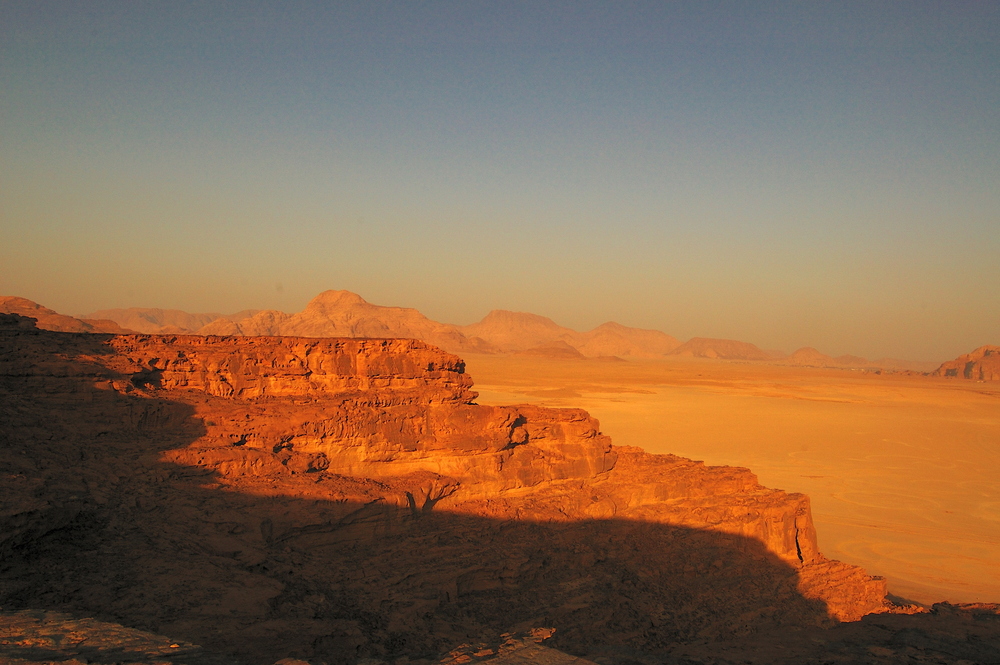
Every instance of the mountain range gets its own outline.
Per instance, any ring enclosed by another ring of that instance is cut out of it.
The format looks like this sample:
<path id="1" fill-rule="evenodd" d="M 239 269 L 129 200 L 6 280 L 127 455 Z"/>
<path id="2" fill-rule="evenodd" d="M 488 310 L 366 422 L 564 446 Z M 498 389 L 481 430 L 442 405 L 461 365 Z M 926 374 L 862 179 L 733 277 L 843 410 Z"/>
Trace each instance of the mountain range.
<path id="1" fill-rule="evenodd" d="M 314 297 L 301 312 L 291 314 L 276 310 L 245 310 L 231 314 L 213 313 L 190 313 L 180 310 L 153 308 L 105 309 L 72 318 L 20 297 L 0 297 L 0 312 L 21 314 L 37 319 L 39 328 L 76 332 L 273 336 L 380 338 L 384 337 L 420 339 L 455 354 L 513 354 L 560 358 L 661 358 L 667 356 L 768 362 L 802 366 L 836 368 L 901 369 L 930 372 L 939 364 L 885 358 L 873 361 L 850 355 L 832 357 L 806 346 L 790 354 L 762 349 L 751 343 L 735 340 L 696 337 L 683 342 L 661 331 L 630 327 L 610 321 L 584 333 L 560 325 L 549 318 L 533 313 L 493 310 L 479 322 L 463 326 L 433 321 L 414 308 L 383 306 L 370 303 L 357 294 L 344 290 L 328 290 Z"/>

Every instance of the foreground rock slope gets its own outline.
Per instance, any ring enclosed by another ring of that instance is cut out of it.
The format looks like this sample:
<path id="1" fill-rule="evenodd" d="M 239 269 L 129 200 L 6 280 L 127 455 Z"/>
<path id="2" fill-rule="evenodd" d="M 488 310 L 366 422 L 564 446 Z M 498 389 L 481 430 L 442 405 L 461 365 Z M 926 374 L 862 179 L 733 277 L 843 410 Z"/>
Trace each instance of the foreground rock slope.
<path id="1" fill-rule="evenodd" d="M 547 644 L 573 654 L 648 652 L 709 640 L 730 640 L 768 630 L 825 626 L 885 609 L 884 582 L 818 553 L 807 497 L 761 487 L 751 472 L 614 446 L 584 410 L 478 405 L 462 360 L 417 340 L 71 334 L 37 330 L 24 317 L 0 316 L 0 495 L 0 606 L 90 616 L 196 644 L 253 664 L 289 657 L 350 664 L 362 657 L 432 659 L 458 645 L 544 625 L 557 629 Z"/>

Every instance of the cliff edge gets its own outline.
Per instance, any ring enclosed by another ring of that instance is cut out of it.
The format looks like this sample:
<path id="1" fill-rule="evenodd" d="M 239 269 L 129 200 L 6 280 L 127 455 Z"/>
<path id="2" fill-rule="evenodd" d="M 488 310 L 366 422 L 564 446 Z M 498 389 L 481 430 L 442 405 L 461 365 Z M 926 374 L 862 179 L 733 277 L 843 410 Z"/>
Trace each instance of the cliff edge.
<path id="1" fill-rule="evenodd" d="M 460 644 L 542 625 L 557 629 L 551 645 L 577 656 L 605 648 L 652 650 L 709 639 L 731 639 L 773 629 L 830 625 L 884 609 L 885 582 L 819 554 L 807 497 L 761 487 L 751 472 L 613 446 L 590 415 L 579 409 L 479 405 L 461 359 L 417 340 L 83 334 L 40 331 L 14 314 L 0 317 L 0 439 L 2 512 L 0 516 L 0 606 L 90 615 L 138 629 L 171 635 L 256 664 L 290 656 L 346 664 L 364 658 L 428 660 Z"/>

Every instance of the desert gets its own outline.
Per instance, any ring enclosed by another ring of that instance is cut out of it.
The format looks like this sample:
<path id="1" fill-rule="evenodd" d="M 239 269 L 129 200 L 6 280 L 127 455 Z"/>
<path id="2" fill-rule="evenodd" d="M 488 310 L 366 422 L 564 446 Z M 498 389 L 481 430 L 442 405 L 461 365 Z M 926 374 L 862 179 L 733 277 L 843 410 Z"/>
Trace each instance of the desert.
<path id="1" fill-rule="evenodd" d="M 1000 2 L 473 1 L 224 2 L 3 0 L 0 15 L 0 665 L 775 665 L 1000 664 Z"/>
<path id="2" fill-rule="evenodd" d="M 6 475 L 0 627 L 16 663 L 37 658 L 160 658 L 177 644 L 176 662 L 239 662 L 264 665 L 290 658 L 312 663 L 475 661 L 582 662 L 730 662 L 748 652 L 765 662 L 795 662 L 862 654 L 989 660 L 991 635 L 998 566 L 995 469 L 1000 385 L 976 379 L 978 363 L 993 361 L 989 346 L 928 372 L 879 368 L 861 358 L 848 363 L 812 351 L 784 358 L 739 341 L 703 339 L 663 344 L 666 335 L 605 323 L 596 334 L 579 334 L 538 315 L 491 313 L 488 328 L 440 325 L 412 310 L 371 305 L 354 293 L 321 293 L 298 315 L 263 313 L 271 321 L 300 321 L 311 334 L 219 335 L 215 328 L 263 320 L 260 312 L 209 321 L 198 334 L 79 331 L 80 322 L 23 299 L 5 298 L 1 354 Z M 455 347 L 492 351 L 457 356 L 414 338 L 415 329 Z M 71 628 L 102 648 L 67 647 L 50 636 Z M 604 353 L 615 348 L 639 351 L 624 358 Z M 937 636 L 930 642 L 904 638 L 913 633 Z M 960 378 L 950 367 L 973 368 Z"/>
<path id="3" fill-rule="evenodd" d="M 891 593 L 920 602 L 983 602 L 1000 597 L 1000 516 L 997 512 L 1000 483 L 994 470 L 1000 467 L 1000 387 L 996 382 L 960 381 L 906 373 L 880 373 L 837 369 L 805 368 L 732 361 L 634 359 L 627 363 L 604 363 L 471 355 L 468 361 L 483 403 L 531 403 L 558 406 L 572 403 L 590 411 L 621 445 L 640 445 L 650 452 L 668 452 L 710 463 L 751 467 L 765 485 L 809 494 L 823 552 L 886 577 Z"/>

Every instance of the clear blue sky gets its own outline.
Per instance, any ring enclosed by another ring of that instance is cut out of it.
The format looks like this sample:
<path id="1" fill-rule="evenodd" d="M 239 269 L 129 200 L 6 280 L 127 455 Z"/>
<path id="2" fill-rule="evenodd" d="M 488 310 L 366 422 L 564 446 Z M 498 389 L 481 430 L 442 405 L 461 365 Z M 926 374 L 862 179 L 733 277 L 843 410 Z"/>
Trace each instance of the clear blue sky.
<path id="1" fill-rule="evenodd" d="M 336 2 L 0 2 L 0 294 L 25 296 L 68 314 L 121 306 L 156 306 L 208 312 L 270 307 L 295 312 L 322 289 L 347 288 L 378 304 L 413 306 L 437 320 L 469 324 L 494 308 L 537 312 L 582 331 L 608 320 L 690 336 L 731 337 L 789 351 L 808 344 L 826 352 L 939 360 L 1000 339 L 1000 3 L 994 2 Z"/>

